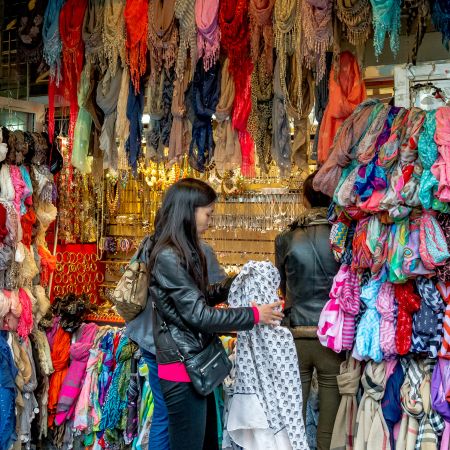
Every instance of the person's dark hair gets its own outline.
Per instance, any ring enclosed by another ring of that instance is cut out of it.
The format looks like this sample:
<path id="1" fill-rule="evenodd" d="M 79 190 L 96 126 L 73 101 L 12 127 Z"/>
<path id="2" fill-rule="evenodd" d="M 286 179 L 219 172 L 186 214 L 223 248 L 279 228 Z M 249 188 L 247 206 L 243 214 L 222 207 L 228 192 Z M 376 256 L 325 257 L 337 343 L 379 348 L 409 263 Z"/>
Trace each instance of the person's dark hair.
<path id="1" fill-rule="evenodd" d="M 312 207 L 328 207 L 331 202 L 331 198 L 319 191 L 316 191 L 313 187 L 313 181 L 318 171 L 316 171 L 309 175 L 306 179 L 303 185 L 303 194 Z"/>
<path id="2" fill-rule="evenodd" d="M 195 215 L 196 208 L 205 207 L 215 202 L 217 198 L 215 191 L 207 184 L 199 180 L 191 178 L 185 178 L 175 183 L 166 191 L 160 208 L 155 216 L 153 242 L 153 247 L 150 254 L 149 263 L 150 271 L 153 267 L 156 257 L 163 248 L 170 246 L 177 252 L 188 271 L 201 289 L 205 288 L 208 282 L 206 260 L 200 245 L 200 241 L 198 237 Z M 200 274 L 196 267 L 195 260 L 197 257 L 200 264 Z"/>

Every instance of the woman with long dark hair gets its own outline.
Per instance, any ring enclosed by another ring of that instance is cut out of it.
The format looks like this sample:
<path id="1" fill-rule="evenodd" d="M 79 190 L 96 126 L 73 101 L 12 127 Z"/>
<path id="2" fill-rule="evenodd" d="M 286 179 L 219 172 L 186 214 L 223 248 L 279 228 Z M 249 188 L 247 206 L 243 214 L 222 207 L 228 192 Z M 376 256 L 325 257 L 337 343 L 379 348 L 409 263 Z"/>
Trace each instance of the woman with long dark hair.
<path id="1" fill-rule="evenodd" d="M 209 434 L 217 429 L 208 419 L 216 416 L 206 411 L 215 406 L 213 394 L 202 396 L 194 388 L 184 363 L 204 350 L 211 341 L 214 333 L 246 330 L 251 329 L 256 323 L 277 324 L 284 316 L 279 310 L 281 302 L 244 308 L 216 309 L 215 305 L 226 301 L 232 279 L 228 278 L 215 285 L 209 285 L 206 262 L 199 237 L 208 229 L 217 197 L 215 191 L 207 184 L 199 180 L 187 178 L 176 183 L 167 190 L 155 221 L 155 231 L 149 259 L 149 268 L 151 275 L 149 293 L 162 326 L 153 326 L 160 383 L 169 416 L 169 437 L 171 450 L 213 450 L 218 447 L 217 438 Z"/>

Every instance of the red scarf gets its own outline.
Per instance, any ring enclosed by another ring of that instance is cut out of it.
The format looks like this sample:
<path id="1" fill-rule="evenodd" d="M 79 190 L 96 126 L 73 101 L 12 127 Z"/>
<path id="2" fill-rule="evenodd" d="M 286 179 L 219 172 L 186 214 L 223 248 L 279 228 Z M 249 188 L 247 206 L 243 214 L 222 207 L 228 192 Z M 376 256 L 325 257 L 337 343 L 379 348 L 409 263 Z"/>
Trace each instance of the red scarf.
<path id="1" fill-rule="evenodd" d="M 221 0 L 220 7 L 219 19 L 221 34 L 221 46 L 225 53 L 229 59 L 229 70 L 234 80 L 236 92 L 232 117 L 232 122 L 233 126 L 238 132 L 242 155 L 242 174 L 246 176 L 254 176 L 255 172 L 254 161 L 254 143 L 247 129 L 248 120 L 251 110 L 251 74 L 253 69 L 253 65 L 250 56 L 250 43 L 248 9 L 248 0 Z"/>
<path id="2" fill-rule="evenodd" d="M 126 32 L 126 57 L 130 72 L 130 77 L 136 93 L 140 92 L 140 78 L 146 73 L 147 61 L 146 55 L 147 51 L 148 19 L 148 0 L 127 0 L 124 12 L 124 16 Z"/>

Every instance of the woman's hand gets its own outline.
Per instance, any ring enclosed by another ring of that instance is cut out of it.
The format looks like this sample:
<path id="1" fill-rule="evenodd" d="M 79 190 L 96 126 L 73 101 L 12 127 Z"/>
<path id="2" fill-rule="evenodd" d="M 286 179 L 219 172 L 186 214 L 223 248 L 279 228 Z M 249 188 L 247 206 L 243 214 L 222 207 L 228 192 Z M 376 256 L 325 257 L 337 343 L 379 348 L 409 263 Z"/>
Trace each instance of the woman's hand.
<path id="1" fill-rule="evenodd" d="M 257 308 L 259 313 L 259 322 L 268 325 L 272 325 L 277 326 L 281 323 L 279 322 L 284 318 L 284 314 L 276 309 L 282 306 L 284 302 L 280 301 L 269 304 L 258 305 L 254 302 L 252 302 L 252 306 Z"/>

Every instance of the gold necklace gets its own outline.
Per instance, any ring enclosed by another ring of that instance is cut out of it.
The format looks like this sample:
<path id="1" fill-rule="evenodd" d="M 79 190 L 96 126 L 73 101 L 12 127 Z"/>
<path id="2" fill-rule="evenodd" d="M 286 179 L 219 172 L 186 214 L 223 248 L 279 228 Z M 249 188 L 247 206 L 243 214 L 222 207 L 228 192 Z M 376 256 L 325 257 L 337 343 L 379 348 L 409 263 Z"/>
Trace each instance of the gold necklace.
<path id="1" fill-rule="evenodd" d="M 117 211 L 119 200 L 119 187 L 117 181 L 109 181 L 111 182 L 107 182 L 107 200 L 110 216 L 114 216 Z"/>

